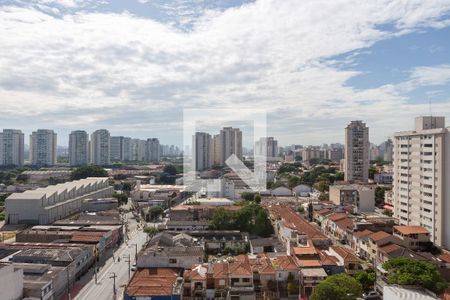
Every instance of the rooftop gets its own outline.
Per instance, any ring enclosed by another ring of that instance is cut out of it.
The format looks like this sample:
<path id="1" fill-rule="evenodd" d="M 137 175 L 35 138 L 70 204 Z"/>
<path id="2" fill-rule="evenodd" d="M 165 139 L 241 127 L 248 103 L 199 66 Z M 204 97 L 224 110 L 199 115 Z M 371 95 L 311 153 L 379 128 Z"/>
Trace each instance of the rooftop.
<path id="1" fill-rule="evenodd" d="M 302 275 L 302 276 L 309 277 L 327 277 L 327 274 L 323 268 L 302 268 L 300 271 Z"/>
<path id="2" fill-rule="evenodd" d="M 429 234 L 429 231 L 423 227 L 421 226 L 396 226 L 392 227 L 397 231 L 404 235 L 419 234 Z"/>
<path id="3" fill-rule="evenodd" d="M 180 294 L 175 291 L 177 284 L 178 273 L 175 269 L 165 268 L 153 268 L 151 269 L 142 269 L 136 271 L 127 287 L 126 286 L 125 293 L 129 296 L 135 297 L 158 296 L 167 296 L 169 295 Z"/>
<path id="4" fill-rule="evenodd" d="M 379 241 L 386 238 L 392 237 L 392 235 L 386 232 L 382 231 L 378 231 L 368 236 L 369 238 L 375 242 Z"/>

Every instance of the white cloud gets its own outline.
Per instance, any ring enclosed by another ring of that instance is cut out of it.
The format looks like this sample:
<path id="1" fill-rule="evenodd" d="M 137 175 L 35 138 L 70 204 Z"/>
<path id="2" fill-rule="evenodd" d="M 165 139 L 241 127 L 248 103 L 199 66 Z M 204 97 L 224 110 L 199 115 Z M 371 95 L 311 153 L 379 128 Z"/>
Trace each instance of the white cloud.
<path id="1" fill-rule="evenodd" d="M 16 117 L 34 116 L 38 127 L 40 118 L 66 111 L 82 111 L 85 117 L 79 116 L 70 120 L 70 126 L 84 126 L 101 122 L 115 126 L 120 111 L 127 113 L 123 127 L 137 126 L 132 119 L 142 119 L 147 112 L 160 112 L 172 119 L 172 112 L 183 107 L 255 106 L 268 109 L 273 115 L 274 127 L 283 142 L 294 142 L 292 131 L 298 130 L 298 137 L 312 142 L 324 139 L 318 133 L 329 126 L 330 134 L 341 140 L 341 128 L 350 118 L 364 118 L 370 121 L 384 134 L 393 128 L 389 122 L 378 121 L 394 116 L 392 108 L 402 106 L 401 118 L 396 118 L 393 122 L 400 124 L 422 109 L 420 105 L 409 104 L 404 93 L 419 86 L 445 84 L 449 75 L 449 66 L 415 68 L 410 79 L 400 85 L 387 85 L 374 89 L 358 90 L 347 85 L 347 81 L 361 72 L 344 70 L 341 64 L 348 65 L 353 61 L 336 60 L 335 56 L 370 47 L 376 42 L 418 29 L 443 26 L 442 16 L 450 10 L 450 1 L 336 1 L 330 2 L 286 0 L 262 0 L 223 11 L 207 11 L 186 31 L 152 20 L 137 17 L 129 13 L 118 14 L 80 11 L 76 13 L 55 17 L 29 7 L 0 6 L 0 97 L 3 110 Z M 40 0 L 41 4 L 59 3 L 67 8 L 83 4 L 77 0 Z M 443 111 L 450 112 L 450 105 L 442 104 Z M 309 119 L 310 129 L 301 126 Z M 390 30 L 380 28 L 391 23 Z M 60 127 L 63 120 L 54 123 Z"/>

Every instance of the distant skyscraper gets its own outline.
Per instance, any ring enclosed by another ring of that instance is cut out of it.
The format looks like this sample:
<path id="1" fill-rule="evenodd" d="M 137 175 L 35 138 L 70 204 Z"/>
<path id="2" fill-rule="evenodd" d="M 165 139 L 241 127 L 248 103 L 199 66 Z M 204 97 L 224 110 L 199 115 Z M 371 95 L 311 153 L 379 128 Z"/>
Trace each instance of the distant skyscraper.
<path id="1" fill-rule="evenodd" d="M 45 166 L 51 166 L 56 164 L 57 158 L 57 153 L 56 155 L 57 147 L 57 135 L 53 130 L 39 129 L 30 135 L 30 158 L 32 165 Z"/>
<path id="2" fill-rule="evenodd" d="M 123 142 L 123 160 L 126 161 L 130 161 L 131 159 L 131 152 L 132 154 L 131 147 L 132 147 L 131 140 L 133 140 L 129 137 L 124 137 Z"/>
<path id="3" fill-rule="evenodd" d="M 394 175 L 393 187 L 394 203 L 394 215 L 399 221 L 400 225 L 423 226 L 430 232 L 432 242 L 440 246 L 450 249 L 450 181 L 450 127 L 445 128 L 445 117 L 417 117 L 415 124 L 415 130 L 394 133 L 394 159 L 393 163 Z"/>
<path id="4" fill-rule="evenodd" d="M 234 153 L 238 158 L 242 160 L 242 133 L 240 129 L 236 128 L 228 127 L 224 127 L 220 132 L 221 161 L 221 165 L 225 165 L 225 161 Z"/>
<path id="5" fill-rule="evenodd" d="M 112 136 L 110 139 L 110 157 L 111 161 L 123 161 L 124 159 L 124 151 L 125 153 L 124 144 L 124 139 L 126 139 L 122 136 Z"/>
<path id="6" fill-rule="evenodd" d="M 89 138 L 87 132 L 82 130 L 77 130 L 71 132 L 69 136 L 69 162 L 71 166 L 78 166 L 85 165 L 89 163 Z"/>
<path id="7" fill-rule="evenodd" d="M 214 135 L 212 144 L 213 144 L 212 150 L 213 152 L 213 165 L 220 165 L 221 163 L 221 149 L 220 138 L 220 134 L 216 134 L 218 135 Z"/>
<path id="8" fill-rule="evenodd" d="M 110 165 L 110 134 L 108 130 L 104 129 L 94 131 L 91 135 L 90 148 L 90 159 L 92 164 L 101 166 Z"/>
<path id="9" fill-rule="evenodd" d="M 345 128 L 345 180 L 348 181 L 365 183 L 368 181 L 369 157 L 369 128 L 361 121 L 353 121 Z"/>
<path id="10" fill-rule="evenodd" d="M 4 129 L 3 132 L 0 132 L 0 165 L 7 166 L 11 165 L 20 166 L 24 165 L 24 134 L 20 130 L 10 129 Z"/>
<path id="11" fill-rule="evenodd" d="M 382 156 L 384 161 L 387 162 L 392 162 L 393 160 L 393 143 L 391 139 L 386 140 L 388 141 L 382 143 L 379 147 L 380 149 L 380 153 Z"/>
<path id="12" fill-rule="evenodd" d="M 259 139 L 260 140 L 255 142 L 255 147 L 254 151 L 255 155 L 267 156 L 265 157 L 269 158 L 278 157 L 278 142 L 272 137 L 262 137 Z"/>
<path id="13" fill-rule="evenodd" d="M 148 140 L 147 138 L 146 156 L 146 160 L 153 163 L 159 163 L 160 161 L 160 144 L 158 139 L 156 138 L 149 138 Z"/>
<path id="14" fill-rule="evenodd" d="M 200 171 L 211 168 L 213 161 L 213 142 L 210 134 L 203 132 L 196 132 L 193 138 L 193 151 L 192 155 L 193 169 L 197 171 Z"/>

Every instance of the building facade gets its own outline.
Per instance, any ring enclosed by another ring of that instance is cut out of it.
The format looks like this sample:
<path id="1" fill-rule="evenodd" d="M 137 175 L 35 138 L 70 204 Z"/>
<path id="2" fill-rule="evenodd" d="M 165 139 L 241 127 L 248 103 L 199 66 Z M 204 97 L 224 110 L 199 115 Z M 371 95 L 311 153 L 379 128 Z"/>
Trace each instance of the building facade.
<path id="1" fill-rule="evenodd" d="M 71 166 L 78 166 L 85 165 L 89 163 L 89 138 L 87 132 L 82 130 L 77 130 L 71 132 L 69 136 L 69 162 Z"/>
<path id="2" fill-rule="evenodd" d="M 160 162 L 160 143 L 158 139 L 156 138 L 149 138 L 148 140 L 147 138 L 146 157 L 147 162 L 158 163 Z"/>
<path id="3" fill-rule="evenodd" d="M 104 129 L 94 131 L 91 135 L 90 150 L 90 159 L 92 164 L 101 166 L 110 165 L 110 134 L 108 130 Z"/>
<path id="4" fill-rule="evenodd" d="M 366 183 L 368 181 L 369 157 L 369 128 L 361 121 L 353 121 L 345 128 L 345 181 L 360 182 Z"/>
<path id="5" fill-rule="evenodd" d="M 8 166 L 12 165 L 17 166 L 22 166 L 24 163 L 24 134 L 20 130 L 10 129 L 4 129 L 3 132 L 0 132 L 0 166 Z"/>
<path id="6" fill-rule="evenodd" d="M 211 168 L 213 163 L 213 141 L 210 134 L 203 132 L 196 132 L 193 138 L 193 145 L 192 149 L 193 151 L 192 156 L 193 170 L 198 171 L 206 170 Z"/>
<path id="7" fill-rule="evenodd" d="M 226 160 L 234 153 L 238 158 L 242 160 L 242 132 L 239 128 L 225 127 L 220 131 L 220 145 L 221 149 L 220 153 L 221 157 L 220 161 L 221 165 L 225 165 Z"/>
<path id="8" fill-rule="evenodd" d="M 32 165 L 45 166 L 51 166 L 56 164 L 57 158 L 57 137 L 56 133 L 52 130 L 43 129 L 39 129 L 30 135 L 30 159 Z"/>
<path id="9" fill-rule="evenodd" d="M 450 171 L 450 137 L 449 128 L 445 128 L 445 117 L 417 117 L 415 123 L 415 131 L 398 132 L 394 134 L 394 180 L 393 184 L 394 204 L 394 214 L 399 220 L 399 225 L 412 225 L 425 227 L 430 233 L 432 242 L 440 246 L 450 248 L 450 201 L 450 185 L 449 181 Z"/>
<path id="10" fill-rule="evenodd" d="M 276 140 L 272 137 L 263 137 L 259 139 L 261 140 L 255 142 L 255 147 L 254 154 L 257 155 L 264 156 L 268 158 L 278 157 L 278 141 Z"/>

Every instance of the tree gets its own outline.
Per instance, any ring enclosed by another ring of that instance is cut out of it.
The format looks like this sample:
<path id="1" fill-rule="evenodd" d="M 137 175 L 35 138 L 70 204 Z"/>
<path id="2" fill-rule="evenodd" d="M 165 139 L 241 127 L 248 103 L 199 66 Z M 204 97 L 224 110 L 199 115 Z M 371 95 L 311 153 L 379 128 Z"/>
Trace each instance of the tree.
<path id="1" fill-rule="evenodd" d="M 118 200 L 118 204 L 119 206 L 124 205 L 126 205 L 128 202 L 128 195 L 124 193 L 114 193 L 113 196 L 115 198 Z"/>
<path id="2" fill-rule="evenodd" d="M 390 260 L 383 264 L 383 268 L 388 272 L 388 283 L 402 285 L 416 285 L 430 290 L 437 294 L 442 293 L 448 285 L 439 273 L 436 267 L 430 263 L 411 258 L 398 257 Z"/>
<path id="3" fill-rule="evenodd" d="M 327 191 L 328 191 L 329 187 L 329 183 L 331 183 L 327 180 L 321 180 L 314 184 L 314 188 L 319 191 L 323 193 Z"/>
<path id="4" fill-rule="evenodd" d="M 374 167 L 370 167 L 369 170 L 369 177 L 370 179 L 374 179 L 374 175 L 377 173 L 377 169 Z"/>
<path id="5" fill-rule="evenodd" d="M 301 180 L 300 181 L 300 177 L 296 176 L 290 176 L 288 180 L 288 187 L 291 188 L 291 189 L 300 184 Z"/>
<path id="6" fill-rule="evenodd" d="M 73 180 L 77 180 L 82 179 L 89 177 L 108 177 L 108 174 L 106 170 L 99 166 L 91 165 L 87 165 L 79 167 L 72 171 L 71 175 L 71 179 Z"/>
<path id="7" fill-rule="evenodd" d="M 169 164 L 165 166 L 163 170 L 164 172 L 170 174 L 168 175 L 172 175 L 172 176 L 177 174 L 177 169 L 174 165 L 170 164 Z"/>
<path id="8" fill-rule="evenodd" d="M 152 206 L 149 210 L 150 215 L 150 219 L 155 220 L 164 212 L 163 208 L 160 206 Z"/>
<path id="9" fill-rule="evenodd" d="M 158 229 L 156 227 L 152 226 L 147 226 L 144 228 L 144 232 L 148 234 L 149 235 L 149 239 L 152 239 L 153 236 L 158 233 Z"/>
<path id="10" fill-rule="evenodd" d="M 361 284 L 354 278 L 346 274 L 339 274 L 337 275 L 333 275 L 328 277 L 314 288 L 310 298 L 312 300 L 327 300 L 331 299 L 336 300 L 355 300 L 362 295 L 363 290 Z"/>
<path id="11" fill-rule="evenodd" d="M 261 195 L 258 193 L 259 194 L 255 194 L 254 198 L 254 202 L 258 204 L 262 203 L 261 202 Z"/>
<path id="12" fill-rule="evenodd" d="M 233 214 L 231 211 L 227 210 L 222 207 L 218 208 L 214 212 L 211 222 L 211 228 L 217 230 L 229 230 L 233 229 L 234 225 L 234 221 Z"/>
<path id="13" fill-rule="evenodd" d="M 266 210 L 262 209 L 260 210 L 259 210 L 255 218 L 254 226 L 254 230 L 250 230 L 255 232 L 258 236 L 267 237 L 274 233 L 273 227 L 272 226 L 269 220 L 268 214 L 267 214 Z"/>
<path id="14" fill-rule="evenodd" d="M 372 269 L 371 271 L 370 269 L 366 271 L 357 272 L 354 276 L 354 277 L 362 286 L 364 291 L 367 292 L 373 289 L 374 284 L 376 279 L 376 276 Z"/>
<path id="15" fill-rule="evenodd" d="M 329 194 L 327 193 L 321 193 L 319 196 L 319 200 L 322 201 L 328 201 L 329 199 Z"/>
<path id="16" fill-rule="evenodd" d="M 386 190 L 386 188 L 381 186 L 377 186 L 375 189 L 375 200 L 376 204 L 380 205 L 384 203 L 384 199 Z"/>
<path id="17" fill-rule="evenodd" d="M 242 192 L 241 194 L 241 198 L 246 201 L 253 201 L 254 199 L 255 194 L 252 192 Z"/>

